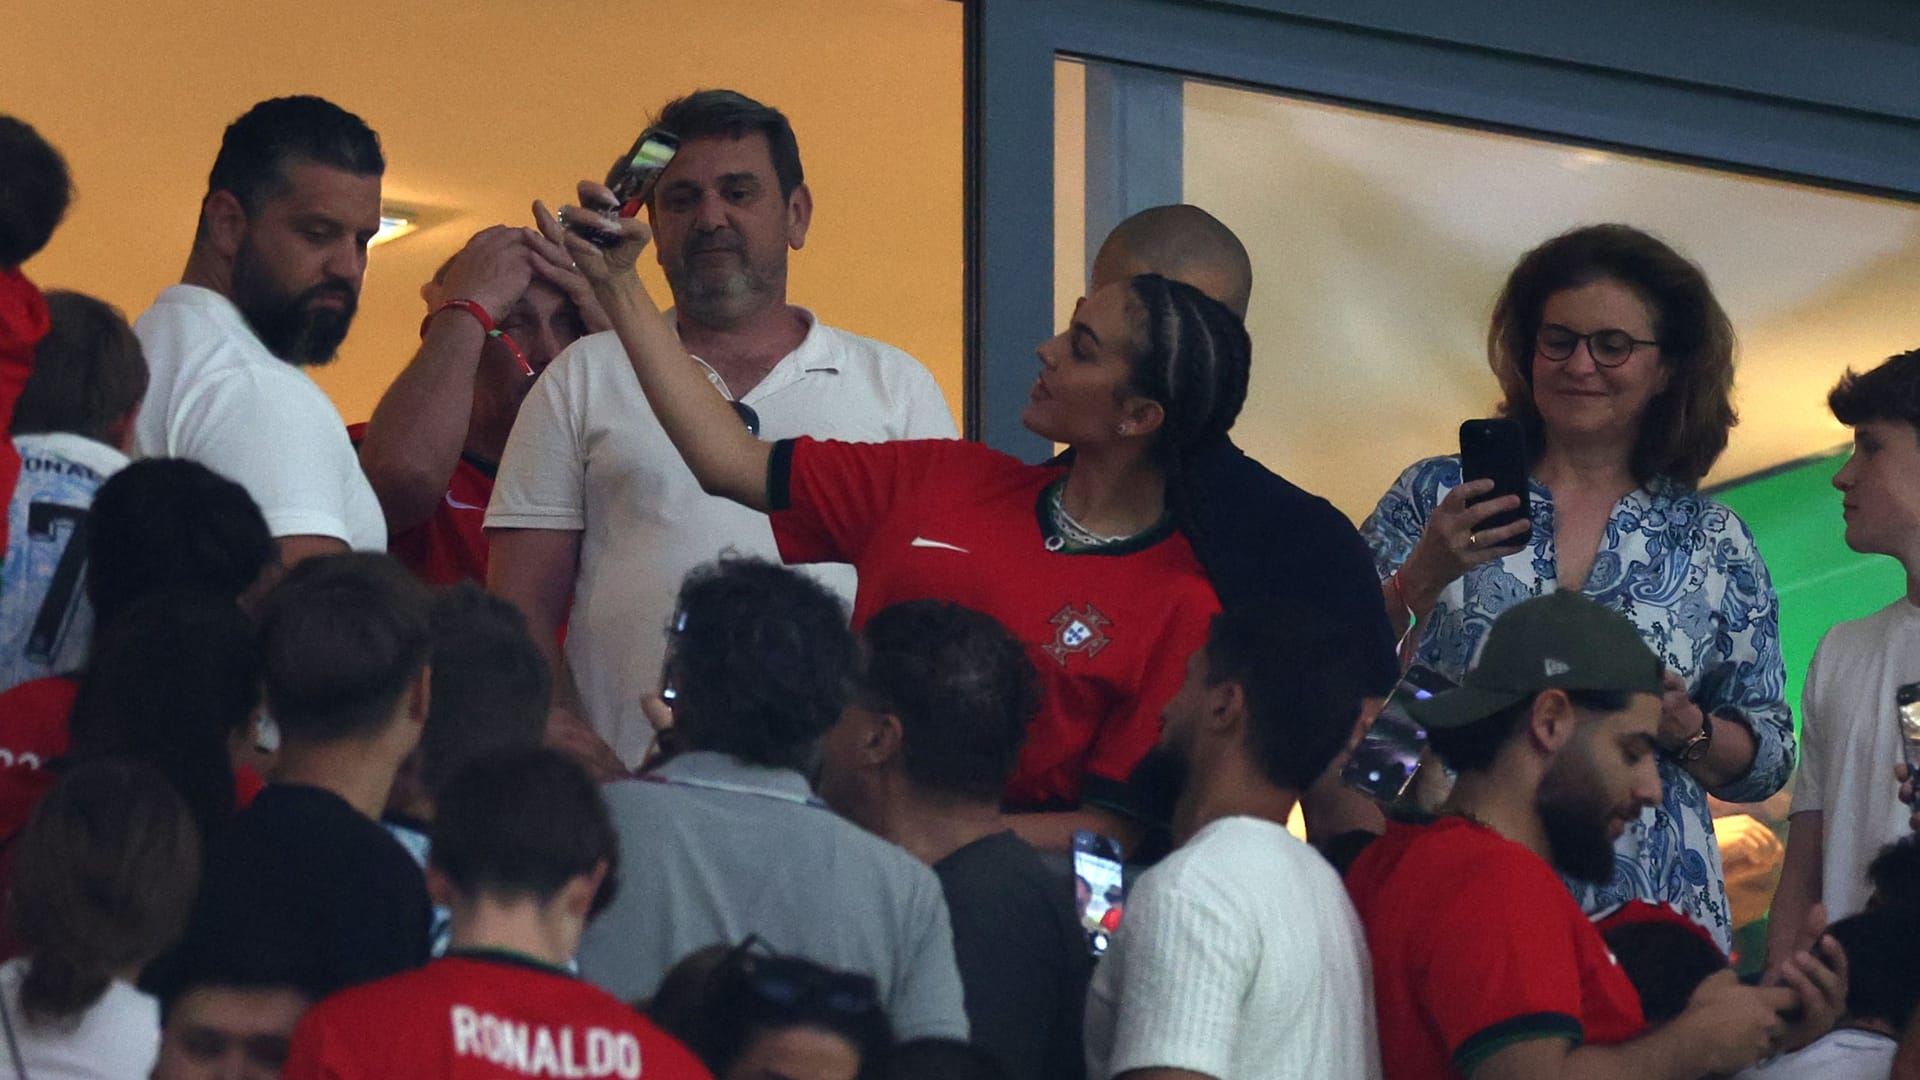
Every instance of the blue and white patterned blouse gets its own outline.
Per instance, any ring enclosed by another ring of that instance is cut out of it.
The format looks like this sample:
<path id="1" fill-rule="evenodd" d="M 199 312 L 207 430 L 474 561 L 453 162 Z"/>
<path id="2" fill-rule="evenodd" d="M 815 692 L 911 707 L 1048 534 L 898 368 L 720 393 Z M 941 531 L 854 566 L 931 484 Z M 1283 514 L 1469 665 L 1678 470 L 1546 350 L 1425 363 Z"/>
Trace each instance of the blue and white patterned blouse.
<path id="1" fill-rule="evenodd" d="M 1733 706 L 1751 729 L 1758 752 L 1747 774 L 1711 793 L 1733 803 L 1763 800 L 1783 788 L 1794 768 L 1796 749 L 1786 702 L 1776 596 L 1749 529 L 1729 508 L 1682 486 L 1659 479 L 1619 500 L 1582 593 L 1628 616 L 1665 665 L 1685 678 L 1692 700 L 1704 710 Z M 1616 844 L 1616 877 L 1604 887 L 1568 881 L 1583 909 L 1596 913 L 1630 898 L 1672 903 L 1710 930 L 1723 949 L 1730 950 L 1732 930 L 1721 862 L 1705 795 L 1697 780 L 1663 754 L 1659 761 L 1665 798 L 1629 826 Z M 1533 537 L 1529 548 L 1476 567 L 1446 587 L 1422 631 L 1416 660 L 1456 680 L 1466 672 L 1495 616 L 1517 603 L 1557 588 L 1552 492 L 1535 479 L 1531 484 Z M 1404 471 L 1361 527 L 1383 581 L 1409 556 L 1435 506 L 1462 478 L 1457 456 L 1421 460 Z"/>

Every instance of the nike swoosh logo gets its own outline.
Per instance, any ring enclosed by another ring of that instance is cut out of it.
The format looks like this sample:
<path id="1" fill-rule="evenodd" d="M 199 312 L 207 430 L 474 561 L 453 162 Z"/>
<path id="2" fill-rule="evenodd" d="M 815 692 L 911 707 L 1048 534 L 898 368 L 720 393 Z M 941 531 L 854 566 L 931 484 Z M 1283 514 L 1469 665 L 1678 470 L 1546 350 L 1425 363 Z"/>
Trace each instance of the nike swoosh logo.
<path id="1" fill-rule="evenodd" d="M 971 554 L 968 549 L 944 542 L 917 536 L 911 542 L 911 547 L 922 548 L 930 548 L 947 550 L 965 554 Z"/>
<path id="2" fill-rule="evenodd" d="M 486 511 L 486 506 L 467 504 L 456 499 L 450 490 L 445 497 L 445 503 L 453 509 L 475 511 Z"/>

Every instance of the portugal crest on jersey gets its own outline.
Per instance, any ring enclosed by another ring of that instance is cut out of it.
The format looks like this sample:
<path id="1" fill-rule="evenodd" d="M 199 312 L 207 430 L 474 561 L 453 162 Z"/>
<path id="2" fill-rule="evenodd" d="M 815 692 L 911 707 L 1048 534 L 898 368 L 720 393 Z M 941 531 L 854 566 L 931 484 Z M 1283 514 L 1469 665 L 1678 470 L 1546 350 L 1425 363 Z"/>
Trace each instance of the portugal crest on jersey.
<path id="1" fill-rule="evenodd" d="M 1064 668 L 1070 654 L 1081 653 L 1089 657 L 1096 655 L 1111 641 L 1104 628 L 1113 624 L 1090 603 L 1081 611 L 1069 602 L 1050 620 L 1055 629 L 1054 640 L 1042 648 Z"/>

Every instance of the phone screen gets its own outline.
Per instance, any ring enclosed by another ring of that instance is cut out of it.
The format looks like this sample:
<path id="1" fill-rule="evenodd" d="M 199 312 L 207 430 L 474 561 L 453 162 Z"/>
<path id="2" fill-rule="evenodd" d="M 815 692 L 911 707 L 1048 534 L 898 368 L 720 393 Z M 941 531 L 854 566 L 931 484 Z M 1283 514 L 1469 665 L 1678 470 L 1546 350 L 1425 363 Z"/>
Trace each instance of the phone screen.
<path id="1" fill-rule="evenodd" d="M 1901 735 L 1905 761 L 1910 771 L 1916 778 L 1920 778 L 1920 681 L 1900 686 L 1896 691 L 1897 718 Z M 1920 780 L 1916 780 L 1916 786 L 1920 788 Z"/>
<path id="2" fill-rule="evenodd" d="M 665 642 L 660 680 L 659 695 L 669 708 L 676 704 L 677 690 L 675 683 L 675 662 L 678 640 L 686 629 L 687 619 L 685 610 L 676 610 L 669 624 Z"/>
<path id="3" fill-rule="evenodd" d="M 1344 782 L 1381 802 L 1392 803 L 1403 795 L 1418 771 L 1427 742 L 1427 733 L 1405 710 L 1409 700 L 1424 700 L 1453 687 L 1452 681 L 1421 665 L 1413 665 L 1402 677 L 1343 769 L 1342 778 Z"/>
<path id="4" fill-rule="evenodd" d="M 1476 419 L 1463 422 L 1459 430 L 1463 482 L 1490 478 L 1494 483 L 1493 490 L 1473 502 L 1509 495 L 1519 496 L 1519 508 L 1493 515 L 1477 526 L 1481 530 L 1495 528 L 1530 518 L 1529 464 L 1525 434 L 1518 422 L 1508 419 Z M 1531 539 L 1531 525 L 1526 532 L 1505 542 L 1502 546 L 1524 544 Z"/>
<path id="5" fill-rule="evenodd" d="M 1106 952 L 1113 931 L 1118 927 L 1124 909 L 1125 887 L 1120 846 L 1116 840 L 1083 830 L 1074 835 L 1075 910 L 1087 935 L 1090 951 L 1096 956 Z"/>

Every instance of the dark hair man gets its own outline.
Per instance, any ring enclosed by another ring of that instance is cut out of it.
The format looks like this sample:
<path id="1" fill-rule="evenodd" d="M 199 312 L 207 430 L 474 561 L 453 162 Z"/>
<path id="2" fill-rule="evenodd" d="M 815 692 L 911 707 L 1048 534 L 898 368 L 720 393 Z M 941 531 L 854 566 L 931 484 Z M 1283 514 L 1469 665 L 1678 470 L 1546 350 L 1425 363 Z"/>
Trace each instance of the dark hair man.
<path id="1" fill-rule="evenodd" d="M 1629 820 L 1661 796 L 1654 740 L 1662 713 L 1663 667 L 1628 619 L 1574 592 L 1558 591 L 1516 605 L 1497 619 L 1462 687 L 1407 706 L 1430 733 L 1432 748 L 1459 776 L 1440 817 L 1424 824 L 1395 823 L 1354 862 L 1347 883 L 1368 932 L 1385 1072 L 1388 1079 L 1451 1076 L 1488 1080 L 1566 1076 L 1677 1080 L 1734 1071 L 1766 1055 L 1788 1029 L 1779 1015 L 1799 1003 L 1805 1016 L 1788 1034 L 1799 1045 L 1830 1028 L 1842 983 L 1831 969 L 1791 970 L 1788 986 L 1745 987 L 1726 970 L 1707 978 L 1677 1017 L 1649 1033 L 1637 992 L 1558 875 L 1601 881 L 1613 874 L 1613 841 Z"/>
<path id="2" fill-rule="evenodd" d="M 485 754 L 538 748 L 542 743 L 551 684 L 545 661 L 527 633 L 524 617 L 512 605 L 468 582 L 437 591 L 432 600 L 431 700 L 420 743 L 396 777 L 383 819 L 388 829 L 424 869 L 428 863 L 440 789 L 469 760 Z M 446 951 L 450 912 L 436 904 L 431 939 L 434 956 Z"/>
<path id="3" fill-rule="evenodd" d="M 432 585 L 486 580 L 488 545 L 482 526 L 497 470 L 519 409 L 537 379 L 557 355 L 584 334 L 608 328 L 595 298 L 557 239 L 528 228 L 493 226 L 476 233 L 420 290 L 428 312 L 419 351 L 386 391 L 369 422 L 350 429 L 361 463 L 386 515 L 390 553 Z"/>
<path id="4" fill-rule="evenodd" d="M 1189 658 L 1185 682 L 1163 712 L 1164 728 L 1156 754 L 1174 761 L 1184 782 L 1172 827 L 1178 849 L 1138 880 L 1087 997 L 1085 1031 L 1089 1080 L 1164 1080 L 1307 1076 L 1362 1080 L 1379 1076 L 1380 1060 L 1368 990 L 1368 962 L 1360 924 L 1334 870 L 1314 850 L 1289 835 L 1285 823 L 1300 794 L 1348 742 L 1367 687 L 1366 658 L 1354 646 L 1354 631 L 1285 605 L 1248 605 L 1215 616 L 1205 645 Z"/>
<path id="5" fill-rule="evenodd" d="M 768 519 L 702 492 L 648 407 L 615 334 L 591 334 L 561 356 L 535 385 L 513 429 L 486 521 L 492 545 L 488 587 L 521 607 L 557 675 L 557 719 L 570 745 L 608 777 L 642 761 L 654 733 L 640 706 L 661 663 L 672 596 L 684 574 L 725 550 L 778 557 Z M 788 258 L 806 243 L 813 207 L 792 126 L 778 110 L 730 90 L 703 90 L 668 103 L 656 122 L 682 140 L 647 206 L 657 256 L 673 293 L 675 326 L 688 350 L 705 364 L 717 391 L 738 402 L 750 428 L 770 439 L 802 435 L 860 441 L 953 437 L 953 416 L 927 369 L 896 348 L 837 329 L 788 299 Z M 854 594 L 851 568 L 837 565 L 813 572 L 846 599 Z M 564 663 L 556 631 L 567 624 Z"/>
<path id="6" fill-rule="evenodd" d="M 49 332 L 50 319 L 44 295 L 20 270 L 21 265 L 44 247 L 66 211 L 73 189 L 64 158 L 29 125 L 10 115 L 0 114 L 0 428 L 7 427 L 31 371 L 36 344 Z M 12 497 L 21 463 L 9 440 L 0 439 L 0 496 Z M 0 519 L 0 553 L 5 551 L 10 525 Z"/>
<path id="7" fill-rule="evenodd" d="M 674 729 L 686 750 L 644 777 L 610 784 L 605 792 L 632 880 L 581 943 L 581 972 L 626 1001 L 649 997 L 673 963 L 700 947 L 758 936 L 778 951 L 874 978 L 893 1025 L 904 1036 L 966 1037 L 967 1027 L 948 914 L 935 874 L 909 854 L 843 820 L 814 797 L 807 779 L 822 737 L 839 720 L 856 653 L 844 606 L 829 590 L 796 571 L 756 559 L 730 557 L 690 574 L 681 589 L 666 677 L 675 690 Z"/>
<path id="8" fill-rule="evenodd" d="M 266 706 L 279 728 L 281 743 L 274 781 L 211 842 L 204 886 L 181 951 L 188 969 L 201 962 L 198 953 L 296 952 L 297 981 L 324 993 L 414 967 L 427 959 L 430 907 L 419 867 L 378 822 L 398 771 L 420 738 L 429 703 L 429 598 L 425 588 L 385 554 L 348 554 L 318 558 L 295 567 L 265 600 L 260 615 Z M 169 986 L 165 968 L 154 981 Z"/>
<path id="9" fill-rule="evenodd" d="M 193 973 L 165 1004 L 160 1052 L 151 1080 L 276 1080 L 281 1074 L 295 1027 L 313 1001 L 308 991 L 266 971 L 233 972 L 208 970 Z"/>
<path id="10" fill-rule="evenodd" d="M 1847 373 L 1829 394 L 1828 405 L 1836 419 L 1854 429 L 1854 451 L 1831 481 L 1841 493 L 1846 544 L 1856 552 L 1893 557 L 1907 574 L 1908 592 L 1874 614 L 1833 626 L 1817 647 L 1803 690 L 1801 755 L 1784 866 L 1769 921 L 1769 966 L 1776 965 L 1815 903 L 1823 903 L 1828 917 L 1841 918 L 1863 909 L 1869 896 L 1864 868 L 1882 847 L 1908 833 L 1909 809 L 1895 798 L 1886 769 L 1904 759 L 1895 698 L 1898 686 L 1920 681 L 1920 349 L 1894 356 L 1865 374 Z"/>
<path id="11" fill-rule="evenodd" d="M 536 749 L 481 754 L 472 759 L 442 788 L 428 875 L 435 898 L 453 911 L 451 951 L 426 967 L 346 991 L 311 1010 L 297 1029 L 285 1073 L 289 1080 L 341 1080 L 402 1075 L 423 1078 L 497 1076 L 503 1074 L 705 1080 L 709 1075 L 693 1054 L 621 1001 L 565 971 L 585 927 L 614 893 L 620 848 L 599 793 L 581 767 L 555 752 Z"/>
<path id="12" fill-rule="evenodd" d="M 23 470 L 8 507 L 7 547 L 0 568 L 0 692 L 31 679 L 74 670 L 84 662 L 93 633 L 94 616 L 83 589 L 88 513 L 101 483 L 125 466 L 132 423 L 147 384 L 147 369 L 137 340 L 118 311 L 101 301 L 78 293 L 57 291 L 47 296 L 51 328 L 37 346 L 35 368 L 16 406 L 10 433 Z"/>
<path id="13" fill-rule="evenodd" d="M 386 532 L 378 501 L 361 472 L 337 410 L 303 368 L 329 362 L 351 325 L 366 268 L 368 244 L 379 227 L 381 178 L 385 164 L 377 137 L 358 117 L 318 97 L 298 96 L 263 101 L 228 126 L 209 178 L 195 239 L 181 284 L 165 290 L 134 325 L 152 370 L 152 384 L 134 430 L 138 455 L 191 457 L 242 483 L 260 506 L 288 564 L 313 554 L 385 548 Z"/>
<path id="14" fill-rule="evenodd" d="M 1038 702 L 1037 677 L 1022 644 L 992 617 L 948 602 L 921 599 L 885 608 L 862 627 L 866 664 L 847 709 L 823 742 L 819 791 L 828 804 L 851 820 L 932 866 L 947 900 L 973 1041 L 998 1056 L 1010 1077 L 1042 1080 L 1072 1075 L 1083 1067 L 1080 1015 L 1091 958 L 1061 880 L 1001 818 L 1000 801 Z"/>
<path id="15" fill-rule="evenodd" d="M 1198 554 L 1225 607 L 1274 601 L 1305 606 L 1367 631 L 1356 644 L 1368 661 L 1368 699 L 1355 720 L 1371 717 L 1396 680 L 1393 638 L 1382 604 L 1382 587 L 1370 552 L 1349 519 L 1332 504 L 1282 478 L 1224 438 L 1197 456 L 1191 479 L 1204 492 Z M 1253 284 L 1252 264 L 1244 245 L 1224 223 L 1196 206 L 1177 204 L 1145 209 L 1120 222 L 1103 242 L 1091 269 L 1089 290 L 1142 273 L 1155 273 L 1194 286 L 1246 318 Z M 1385 825 L 1376 806 L 1329 775 L 1302 794 L 1303 811 L 1315 843 L 1358 828 L 1376 832 Z M 1153 824 L 1167 812 L 1166 779 L 1147 771 L 1136 777 L 1125 800 L 1104 807 L 1136 820 Z"/>

